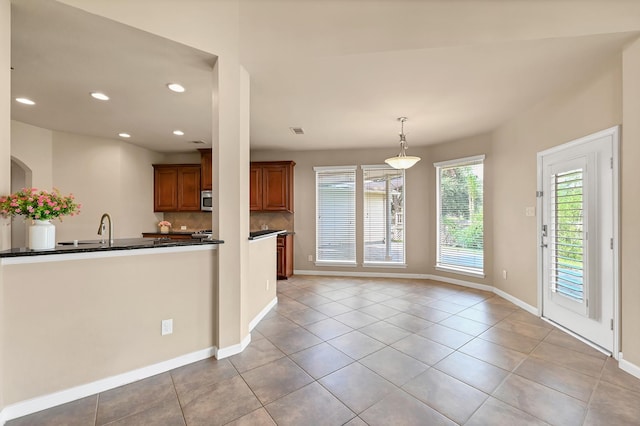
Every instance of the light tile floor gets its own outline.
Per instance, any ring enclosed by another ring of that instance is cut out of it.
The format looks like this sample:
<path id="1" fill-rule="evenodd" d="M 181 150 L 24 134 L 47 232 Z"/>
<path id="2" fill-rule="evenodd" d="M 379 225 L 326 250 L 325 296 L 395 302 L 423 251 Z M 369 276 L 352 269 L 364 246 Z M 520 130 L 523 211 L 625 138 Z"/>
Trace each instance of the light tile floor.
<path id="1" fill-rule="evenodd" d="M 252 331 L 252 342 L 243 353 L 221 360 L 209 359 L 112 390 L 8 422 L 8 426 L 31 425 L 299 425 L 568 425 L 640 425 L 640 380 L 620 370 L 615 361 L 503 299 L 486 292 L 429 281 L 415 280 L 308 277 L 298 277 L 278 282 L 278 304 Z"/>

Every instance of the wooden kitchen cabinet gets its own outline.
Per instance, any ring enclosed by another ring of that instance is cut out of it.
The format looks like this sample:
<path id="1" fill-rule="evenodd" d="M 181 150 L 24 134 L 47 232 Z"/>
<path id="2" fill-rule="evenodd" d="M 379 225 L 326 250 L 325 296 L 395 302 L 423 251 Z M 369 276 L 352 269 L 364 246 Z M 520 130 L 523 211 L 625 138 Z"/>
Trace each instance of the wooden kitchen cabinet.
<path id="1" fill-rule="evenodd" d="M 293 213 L 293 184 L 294 174 L 293 169 L 296 163 L 292 161 L 281 161 L 277 162 L 252 162 L 250 169 L 250 211 L 287 211 Z"/>
<path id="2" fill-rule="evenodd" d="M 252 163 L 250 167 L 250 211 L 258 211 L 262 210 L 262 169 L 260 166 L 256 166 Z"/>
<path id="3" fill-rule="evenodd" d="M 277 279 L 286 279 L 293 275 L 293 234 L 277 235 Z"/>
<path id="4" fill-rule="evenodd" d="M 213 185 L 212 182 L 212 152 L 210 147 L 205 149 L 199 149 L 201 156 L 201 190 L 212 190 Z"/>
<path id="5" fill-rule="evenodd" d="M 159 212 L 192 211 L 200 211 L 200 196 L 201 174 L 199 165 L 162 164 L 160 165 L 153 165 L 154 169 L 154 211 Z"/>

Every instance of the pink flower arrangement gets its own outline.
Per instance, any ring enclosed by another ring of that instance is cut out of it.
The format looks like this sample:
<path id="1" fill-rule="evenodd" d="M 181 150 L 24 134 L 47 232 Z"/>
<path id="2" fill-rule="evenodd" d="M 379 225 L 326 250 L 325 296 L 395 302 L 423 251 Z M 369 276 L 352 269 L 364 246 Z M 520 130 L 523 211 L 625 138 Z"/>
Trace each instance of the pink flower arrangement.
<path id="1" fill-rule="evenodd" d="M 170 222 L 166 221 L 162 221 L 158 223 L 158 226 L 161 227 L 170 227 L 172 226 Z"/>
<path id="2" fill-rule="evenodd" d="M 40 220 L 48 220 L 62 216 L 68 215 L 73 216 L 80 213 L 81 204 L 77 203 L 72 193 L 67 196 L 62 196 L 57 188 L 49 192 L 35 188 L 23 188 L 23 189 L 7 196 L 0 197 L 0 214 L 4 216 L 9 216 L 22 215 L 29 219 Z"/>

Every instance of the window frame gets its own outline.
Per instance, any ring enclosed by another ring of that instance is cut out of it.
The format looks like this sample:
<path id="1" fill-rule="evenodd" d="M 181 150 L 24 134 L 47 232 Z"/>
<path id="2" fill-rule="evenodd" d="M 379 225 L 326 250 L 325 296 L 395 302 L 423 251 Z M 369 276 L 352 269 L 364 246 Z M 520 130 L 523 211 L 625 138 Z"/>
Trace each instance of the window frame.
<path id="1" fill-rule="evenodd" d="M 376 165 L 361 165 L 362 175 L 362 243 L 363 247 L 362 254 L 362 266 L 365 267 L 403 268 L 407 268 L 406 257 L 406 235 L 407 237 L 406 228 L 406 170 L 401 170 L 395 169 L 385 164 L 380 164 Z M 402 224 L 405 228 L 403 232 L 402 251 L 402 262 L 390 261 L 367 261 L 365 257 L 365 247 L 366 243 L 365 238 L 365 230 L 367 209 L 365 183 L 365 172 L 368 170 L 388 170 L 401 172 L 402 176 L 403 189 L 402 206 Z"/>
<path id="2" fill-rule="evenodd" d="M 485 278 L 485 265 L 486 253 L 484 241 L 485 237 L 484 202 L 484 178 L 485 154 L 432 163 L 436 169 L 436 259 L 435 269 L 439 271 L 454 273 L 479 278 Z M 482 230 L 482 237 L 483 241 L 482 250 L 483 264 L 481 269 L 441 263 L 441 237 L 440 233 L 441 227 L 441 210 L 442 206 L 441 187 L 441 169 L 446 168 L 469 166 L 481 163 L 483 168 L 482 191 L 482 209 L 483 213 Z"/>
<path id="3" fill-rule="evenodd" d="M 315 266 L 357 267 L 357 177 L 357 165 L 348 165 L 346 166 L 317 166 L 313 167 L 315 176 L 315 250 Z M 353 181 L 354 185 L 353 198 L 353 240 L 354 254 L 353 260 L 327 260 L 319 259 L 319 236 L 320 228 L 318 223 L 319 213 L 319 194 L 318 177 L 321 172 L 352 172 L 354 177 Z"/>

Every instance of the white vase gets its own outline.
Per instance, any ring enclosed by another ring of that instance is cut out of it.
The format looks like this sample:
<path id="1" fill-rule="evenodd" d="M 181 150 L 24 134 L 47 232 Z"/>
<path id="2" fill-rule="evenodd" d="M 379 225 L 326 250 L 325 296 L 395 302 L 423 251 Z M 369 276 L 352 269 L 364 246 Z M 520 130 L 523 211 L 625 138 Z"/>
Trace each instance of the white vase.
<path id="1" fill-rule="evenodd" d="M 48 220 L 34 220 L 33 223 L 29 227 L 29 241 L 28 245 L 29 249 L 36 250 L 55 249 L 55 226 Z"/>

